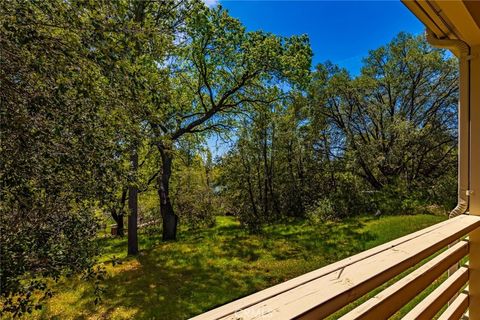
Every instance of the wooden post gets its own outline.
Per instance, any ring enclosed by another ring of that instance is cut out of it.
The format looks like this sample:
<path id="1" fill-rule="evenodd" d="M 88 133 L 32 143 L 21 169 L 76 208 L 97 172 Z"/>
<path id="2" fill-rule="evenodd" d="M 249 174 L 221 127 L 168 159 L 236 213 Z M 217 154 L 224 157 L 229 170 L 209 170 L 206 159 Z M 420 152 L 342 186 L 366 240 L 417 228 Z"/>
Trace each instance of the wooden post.
<path id="1" fill-rule="evenodd" d="M 470 68 L 470 162 L 470 202 L 469 211 L 471 215 L 480 215 L 480 47 L 473 47 L 471 51 Z M 480 320 L 480 228 L 470 233 L 469 274 L 469 314 L 470 320 Z"/>

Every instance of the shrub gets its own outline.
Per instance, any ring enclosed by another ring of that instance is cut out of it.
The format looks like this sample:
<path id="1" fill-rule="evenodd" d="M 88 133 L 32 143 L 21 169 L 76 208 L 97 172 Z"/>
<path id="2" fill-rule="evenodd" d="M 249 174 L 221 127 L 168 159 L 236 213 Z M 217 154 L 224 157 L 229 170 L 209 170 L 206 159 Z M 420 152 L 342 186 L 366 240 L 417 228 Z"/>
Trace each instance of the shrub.
<path id="1" fill-rule="evenodd" d="M 314 205 L 307 209 L 306 214 L 306 218 L 313 224 L 319 224 L 327 220 L 331 220 L 336 218 L 337 216 L 336 212 L 334 208 L 334 205 L 331 200 L 327 198 L 324 198 L 317 201 Z"/>

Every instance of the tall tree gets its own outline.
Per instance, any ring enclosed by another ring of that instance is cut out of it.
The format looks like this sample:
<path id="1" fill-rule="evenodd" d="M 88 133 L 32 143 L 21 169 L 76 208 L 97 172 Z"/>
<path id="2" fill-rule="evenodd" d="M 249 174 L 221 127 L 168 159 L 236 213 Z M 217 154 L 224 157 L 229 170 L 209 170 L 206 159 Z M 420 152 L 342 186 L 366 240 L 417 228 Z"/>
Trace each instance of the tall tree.
<path id="1" fill-rule="evenodd" d="M 155 1 L 128 1 L 122 2 L 103 3 L 101 7 L 103 11 L 95 21 L 101 27 L 98 33 L 99 40 L 96 45 L 95 50 L 99 52 L 98 62 L 102 67 L 104 73 L 114 87 L 114 93 L 118 103 L 113 117 L 121 124 L 117 141 L 118 145 L 122 147 L 123 151 L 120 157 L 131 165 L 125 171 L 123 183 L 116 183 L 117 189 L 111 192 L 118 194 L 121 190 L 120 205 L 114 201 L 113 208 L 123 208 L 126 194 L 129 202 L 128 220 L 129 225 L 128 240 L 129 253 L 134 254 L 138 246 L 137 241 L 136 213 L 138 212 L 138 197 L 140 181 L 139 162 L 143 163 L 145 159 L 139 159 L 141 148 L 149 148 L 150 144 L 145 142 L 148 137 L 148 129 L 146 125 L 154 112 L 157 103 L 165 99 L 166 94 L 165 85 L 168 81 L 167 76 L 162 67 L 172 47 L 173 34 L 178 31 L 177 27 L 189 5 L 188 1 L 159 2 Z M 117 209 L 111 213 L 119 226 L 123 225 L 124 211 Z M 156 116 L 162 116 L 160 111 Z M 123 192 L 128 188 L 128 193 Z"/>
<path id="2" fill-rule="evenodd" d="M 313 74 L 308 91 L 290 94 L 294 99 L 283 100 L 275 108 L 266 105 L 250 110 L 238 129 L 236 143 L 220 162 L 222 194 L 234 204 L 234 211 L 245 225 L 252 229 L 258 228 L 257 222 L 274 220 L 279 216 L 317 216 L 321 219 L 346 217 L 357 212 L 410 212 L 432 204 L 449 206 L 449 198 L 455 200 L 455 184 L 445 188 L 455 175 L 455 159 L 457 80 L 456 61 L 440 50 L 431 48 L 421 37 L 401 34 L 389 44 L 371 52 L 365 60 L 361 75 L 354 77 L 331 63 L 320 64 Z"/>
<path id="3" fill-rule="evenodd" d="M 317 92 L 315 97 L 325 113 L 345 137 L 344 152 L 350 153 L 358 169 L 358 173 L 375 189 L 380 190 L 386 185 L 400 182 L 410 187 L 422 181 L 436 179 L 445 172 L 445 168 L 454 166 L 456 130 L 456 108 L 458 97 L 458 77 L 456 61 L 452 58 L 445 57 L 443 51 L 431 48 L 422 37 L 416 37 L 405 34 L 401 34 L 387 45 L 371 52 L 365 60 L 365 64 L 359 77 L 352 79 L 345 70 L 327 66 L 319 66 L 318 73 L 323 73 L 328 80 L 327 86 Z"/>
<path id="4" fill-rule="evenodd" d="M 231 17 L 219 6 L 213 10 L 200 3 L 186 20 L 185 28 L 176 41 L 180 44 L 168 64 L 172 77 L 169 101 L 161 105 L 162 116 L 150 121 L 156 140 L 156 145 L 161 155 L 161 174 L 158 180 L 158 191 L 163 222 L 163 239 L 168 240 L 175 239 L 178 218 L 174 211 L 170 197 L 170 181 L 176 144 L 187 135 L 212 132 L 224 128 L 234 114 L 239 112 L 247 105 L 258 102 L 267 102 L 264 94 L 267 88 L 277 86 L 283 80 L 300 81 L 308 76 L 311 57 L 311 51 L 306 36 L 284 38 L 261 32 L 247 32 L 238 20 Z"/>

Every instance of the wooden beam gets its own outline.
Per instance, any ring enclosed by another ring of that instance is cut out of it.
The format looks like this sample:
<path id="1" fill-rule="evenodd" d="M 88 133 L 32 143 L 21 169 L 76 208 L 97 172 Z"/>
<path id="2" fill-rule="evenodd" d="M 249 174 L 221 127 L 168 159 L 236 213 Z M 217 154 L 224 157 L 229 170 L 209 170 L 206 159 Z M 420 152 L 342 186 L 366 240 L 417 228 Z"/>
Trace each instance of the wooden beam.
<path id="1" fill-rule="evenodd" d="M 464 1 L 447 1 L 442 0 L 438 1 L 433 1 L 440 10 L 439 14 L 449 21 L 451 27 L 458 31 L 460 39 L 466 42 L 470 46 L 475 46 L 480 45 L 480 29 L 465 4 Z"/>
<path id="2" fill-rule="evenodd" d="M 421 292 L 430 285 L 450 267 L 455 264 L 468 254 L 468 242 L 461 241 L 440 254 L 417 269 L 370 299 L 345 315 L 339 319 L 344 320 L 369 319 L 373 320 L 390 317 Z M 464 280 L 466 281 L 466 275 Z"/>
<path id="3" fill-rule="evenodd" d="M 434 32 L 437 37 L 441 38 L 445 38 L 449 33 L 448 28 L 441 22 L 439 22 L 438 17 L 435 15 L 432 16 L 428 11 L 429 7 L 424 1 L 406 0 L 401 0 L 404 5 L 428 28 Z"/>
<path id="4" fill-rule="evenodd" d="M 405 320 L 428 320 L 433 319 L 436 314 L 443 308 L 454 295 L 458 293 L 468 280 L 468 268 L 461 267 L 423 300 L 402 319 Z"/>
<path id="5" fill-rule="evenodd" d="M 461 318 L 467 309 L 469 304 L 469 296 L 463 293 L 461 293 L 449 306 L 442 315 L 437 319 L 440 320 L 457 320 Z"/>

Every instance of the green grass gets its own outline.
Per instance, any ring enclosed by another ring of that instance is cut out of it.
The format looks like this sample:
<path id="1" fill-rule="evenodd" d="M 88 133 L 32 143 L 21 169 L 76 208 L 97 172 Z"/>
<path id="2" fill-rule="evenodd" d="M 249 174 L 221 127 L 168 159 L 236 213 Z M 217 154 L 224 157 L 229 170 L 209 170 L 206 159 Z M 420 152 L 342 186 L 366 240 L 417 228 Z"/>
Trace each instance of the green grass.
<path id="1" fill-rule="evenodd" d="M 266 226 L 262 235 L 251 235 L 241 229 L 238 223 L 232 217 L 218 217 L 216 226 L 209 229 L 193 231 L 182 230 L 178 242 L 161 242 L 159 235 L 142 233 L 140 237 L 140 255 L 135 258 L 126 257 L 126 239 L 103 238 L 99 240 L 102 248 L 101 261 L 107 265 L 108 276 L 103 285 L 105 290 L 102 303 L 96 307 L 93 302 L 93 286 L 89 283 L 73 279 L 63 280 L 55 286 L 56 294 L 44 309 L 33 315 L 39 319 L 185 319 L 225 303 L 333 262 L 441 221 L 444 217 L 430 215 L 390 216 L 376 219 L 363 217 L 335 223 L 331 222 L 316 226 L 312 226 L 299 221 Z M 114 256 L 123 263 L 113 266 L 109 262 Z"/>

